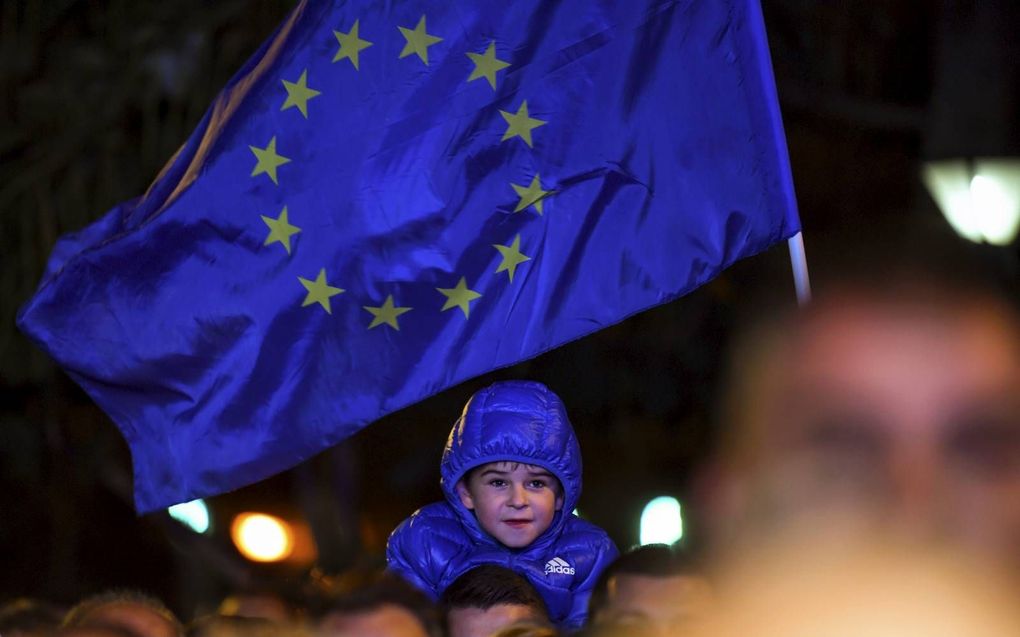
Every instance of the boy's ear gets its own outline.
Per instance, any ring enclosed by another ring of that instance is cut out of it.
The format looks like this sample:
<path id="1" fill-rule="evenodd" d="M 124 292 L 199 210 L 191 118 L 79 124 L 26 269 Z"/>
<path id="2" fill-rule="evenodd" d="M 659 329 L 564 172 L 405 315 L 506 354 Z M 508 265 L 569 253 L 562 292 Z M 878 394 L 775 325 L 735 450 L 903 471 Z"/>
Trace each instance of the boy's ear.
<path id="1" fill-rule="evenodd" d="M 469 510 L 473 510 L 474 506 L 473 499 L 467 487 L 464 483 L 463 479 L 457 481 L 455 488 L 463 506 Z"/>
<path id="2" fill-rule="evenodd" d="M 561 494 L 556 497 L 555 504 L 555 511 L 561 511 L 564 503 L 564 498 L 562 494 Z"/>

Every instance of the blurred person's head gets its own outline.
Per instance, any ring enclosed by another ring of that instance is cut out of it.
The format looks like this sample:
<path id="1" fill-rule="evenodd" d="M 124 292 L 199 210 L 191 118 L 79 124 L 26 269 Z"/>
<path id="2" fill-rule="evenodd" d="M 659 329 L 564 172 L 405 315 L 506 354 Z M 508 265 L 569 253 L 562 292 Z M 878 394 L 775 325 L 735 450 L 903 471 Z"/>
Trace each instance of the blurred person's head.
<path id="1" fill-rule="evenodd" d="M 155 598 L 140 592 L 128 590 L 116 590 L 99 594 L 85 599 L 69 610 L 63 621 L 62 628 L 114 627 L 134 633 L 140 637 L 182 637 L 184 633 L 181 622 L 162 602 Z"/>
<path id="2" fill-rule="evenodd" d="M 526 578 L 510 569 L 492 564 L 485 564 L 467 571 L 452 582 L 442 594 L 440 601 L 445 617 L 449 637 L 487 637 L 505 627 L 521 622 L 547 624 L 549 620 L 546 606 L 540 595 Z"/>
<path id="3" fill-rule="evenodd" d="M 248 591 L 232 594 L 225 598 L 221 603 L 218 610 L 218 615 L 252 618 L 259 618 L 279 623 L 285 623 L 292 620 L 294 615 L 294 608 L 280 595 L 271 591 Z"/>
<path id="4" fill-rule="evenodd" d="M 707 578 L 690 556 L 680 549 L 661 544 L 652 544 L 631 549 L 620 556 L 602 573 L 593 590 L 589 605 L 589 622 L 610 629 L 631 630 L 645 634 L 674 634 L 701 620 L 708 611 L 713 597 L 712 588 Z"/>
<path id="5" fill-rule="evenodd" d="M 728 439 L 710 484 L 707 504 L 716 540 L 741 539 L 806 526 L 849 534 L 873 531 L 916 539 L 935 539 L 975 548 L 1020 565 L 1020 321 L 1016 310 L 986 278 L 960 274 L 970 269 L 963 263 L 949 262 L 940 269 L 898 267 L 872 276 L 848 277 L 823 289 L 805 309 L 771 317 L 746 333 L 733 354 L 730 390 L 726 397 Z"/>
<path id="6" fill-rule="evenodd" d="M 39 600 L 24 598 L 20 598 L 8 602 L 0 606 L 0 637 L 41 637 L 51 634 L 61 623 L 63 612 L 56 606 Z"/>
<path id="7" fill-rule="evenodd" d="M 370 584 L 337 597 L 327 603 L 318 622 L 318 632 L 321 637 L 440 637 L 441 629 L 438 610 L 427 596 L 397 576 L 386 574 Z"/>
<path id="8" fill-rule="evenodd" d="M 51 633 L 46 633 L 57 637 L 142 637 L 137 633 L 122 627 L 106 625 L 89 625 L 85 626 L 81 626 L 61 628 Z"/>
<path id="9" fill-rule="evenodd" d="M 301 627 L 295 624 L 276 621 L 260 617 L 248 617 L 236 615 L 208 615 L 194 620 L 187 626 L 186 637 L 305 637 L 306 633 Z"/>
<path id="10" fill-rule="evenodd" d="M 500 629 L 491 635 L 491 637 L 558 637 L 560 633 L 552 626 L 548 624 L 529 622 L 524 621 L 515 623 Z"/>
<path id="11" fill-rule="evenodd" d="M 1020 612 L 1016 582 L 1002 572 L 988 569 L 988 562 L 970 560 L 968 554 L 948 552 L 916 542 L 904 543 L 868 540 L 862 537 L 821 540 L 816 536 L 785 536 L 782 542 L 759 544 L 732 555 L 713 575 L 718 598 L 709 617 L 690 633 L 689 637 L 857 637 L 861 636 L 986 637 L 1020 637 Z"/>

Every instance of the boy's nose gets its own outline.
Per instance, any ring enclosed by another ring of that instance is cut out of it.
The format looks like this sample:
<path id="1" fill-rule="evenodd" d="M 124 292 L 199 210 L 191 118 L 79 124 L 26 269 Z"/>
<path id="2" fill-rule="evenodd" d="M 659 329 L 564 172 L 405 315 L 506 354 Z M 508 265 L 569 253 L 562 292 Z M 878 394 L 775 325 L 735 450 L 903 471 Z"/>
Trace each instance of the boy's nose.
<path id="1" fill-rule="evenodd" d="M 514 486 L 511 491 L 509 504 L 513 507 L 524 507 L 527 503 L 526 492 L 522 486 Z"/>

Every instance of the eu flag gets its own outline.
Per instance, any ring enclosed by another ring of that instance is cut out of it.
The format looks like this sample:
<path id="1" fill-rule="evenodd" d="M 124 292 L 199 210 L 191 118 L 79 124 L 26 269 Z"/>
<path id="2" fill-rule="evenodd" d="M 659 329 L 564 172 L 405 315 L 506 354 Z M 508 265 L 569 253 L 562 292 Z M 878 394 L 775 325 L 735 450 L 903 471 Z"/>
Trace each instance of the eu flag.
<path id="1" fill-rule="evenodd" d="M 576 0 L 308 1 L 301 3 L 219 94 L 197 128 L 141 197 L 120 205 L 91 227 L 59 241 L 39 290 L 19 314 L 19 325 L 69 373 L 111 417 L 129 442 L 134 462 L 136 506 L 140 513 L 236 488 L 297 464 L 378 418 L 471 377 L 536 355 L 695 289 L 735 261 L 795 234 L 799 225 L 760 9 L 754 0 Z"/>

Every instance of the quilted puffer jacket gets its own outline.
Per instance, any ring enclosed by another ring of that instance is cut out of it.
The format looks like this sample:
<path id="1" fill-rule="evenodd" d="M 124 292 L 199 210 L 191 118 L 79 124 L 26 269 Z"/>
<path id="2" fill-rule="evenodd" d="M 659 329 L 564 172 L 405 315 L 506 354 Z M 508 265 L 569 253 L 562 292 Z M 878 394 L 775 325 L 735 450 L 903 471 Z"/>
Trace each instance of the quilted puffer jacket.
<path id="1" fill-rule="evenodd" d="M 562 629 L 575 629 L 584 624 L 589 596 L 600 573 L 619 553 L 604 530 L 572 514 L 582 490 L 582 464 L 579 446 L 562 401 L 540 382 L 508 381 L 495 384 L 474 394 L 450 433 L 441 461 L 441 484 L 446 500 L 425 506 L 399 525 L 390 537 L 387 548 L 388 567 L 436 599 L 458 576 L 478 565 L 492 563 L 503 565 L 526 576 L 543 597 L 553 622 Z M 472 511 L 462 505 L 454 485 L 471 469 L 482 464 L 506 460 L 538 465 L 555 474 L 563 488 L 564 503 L 548 528 L 528 546 L 514 550 L 503 545 L 480 527 Z"/>

